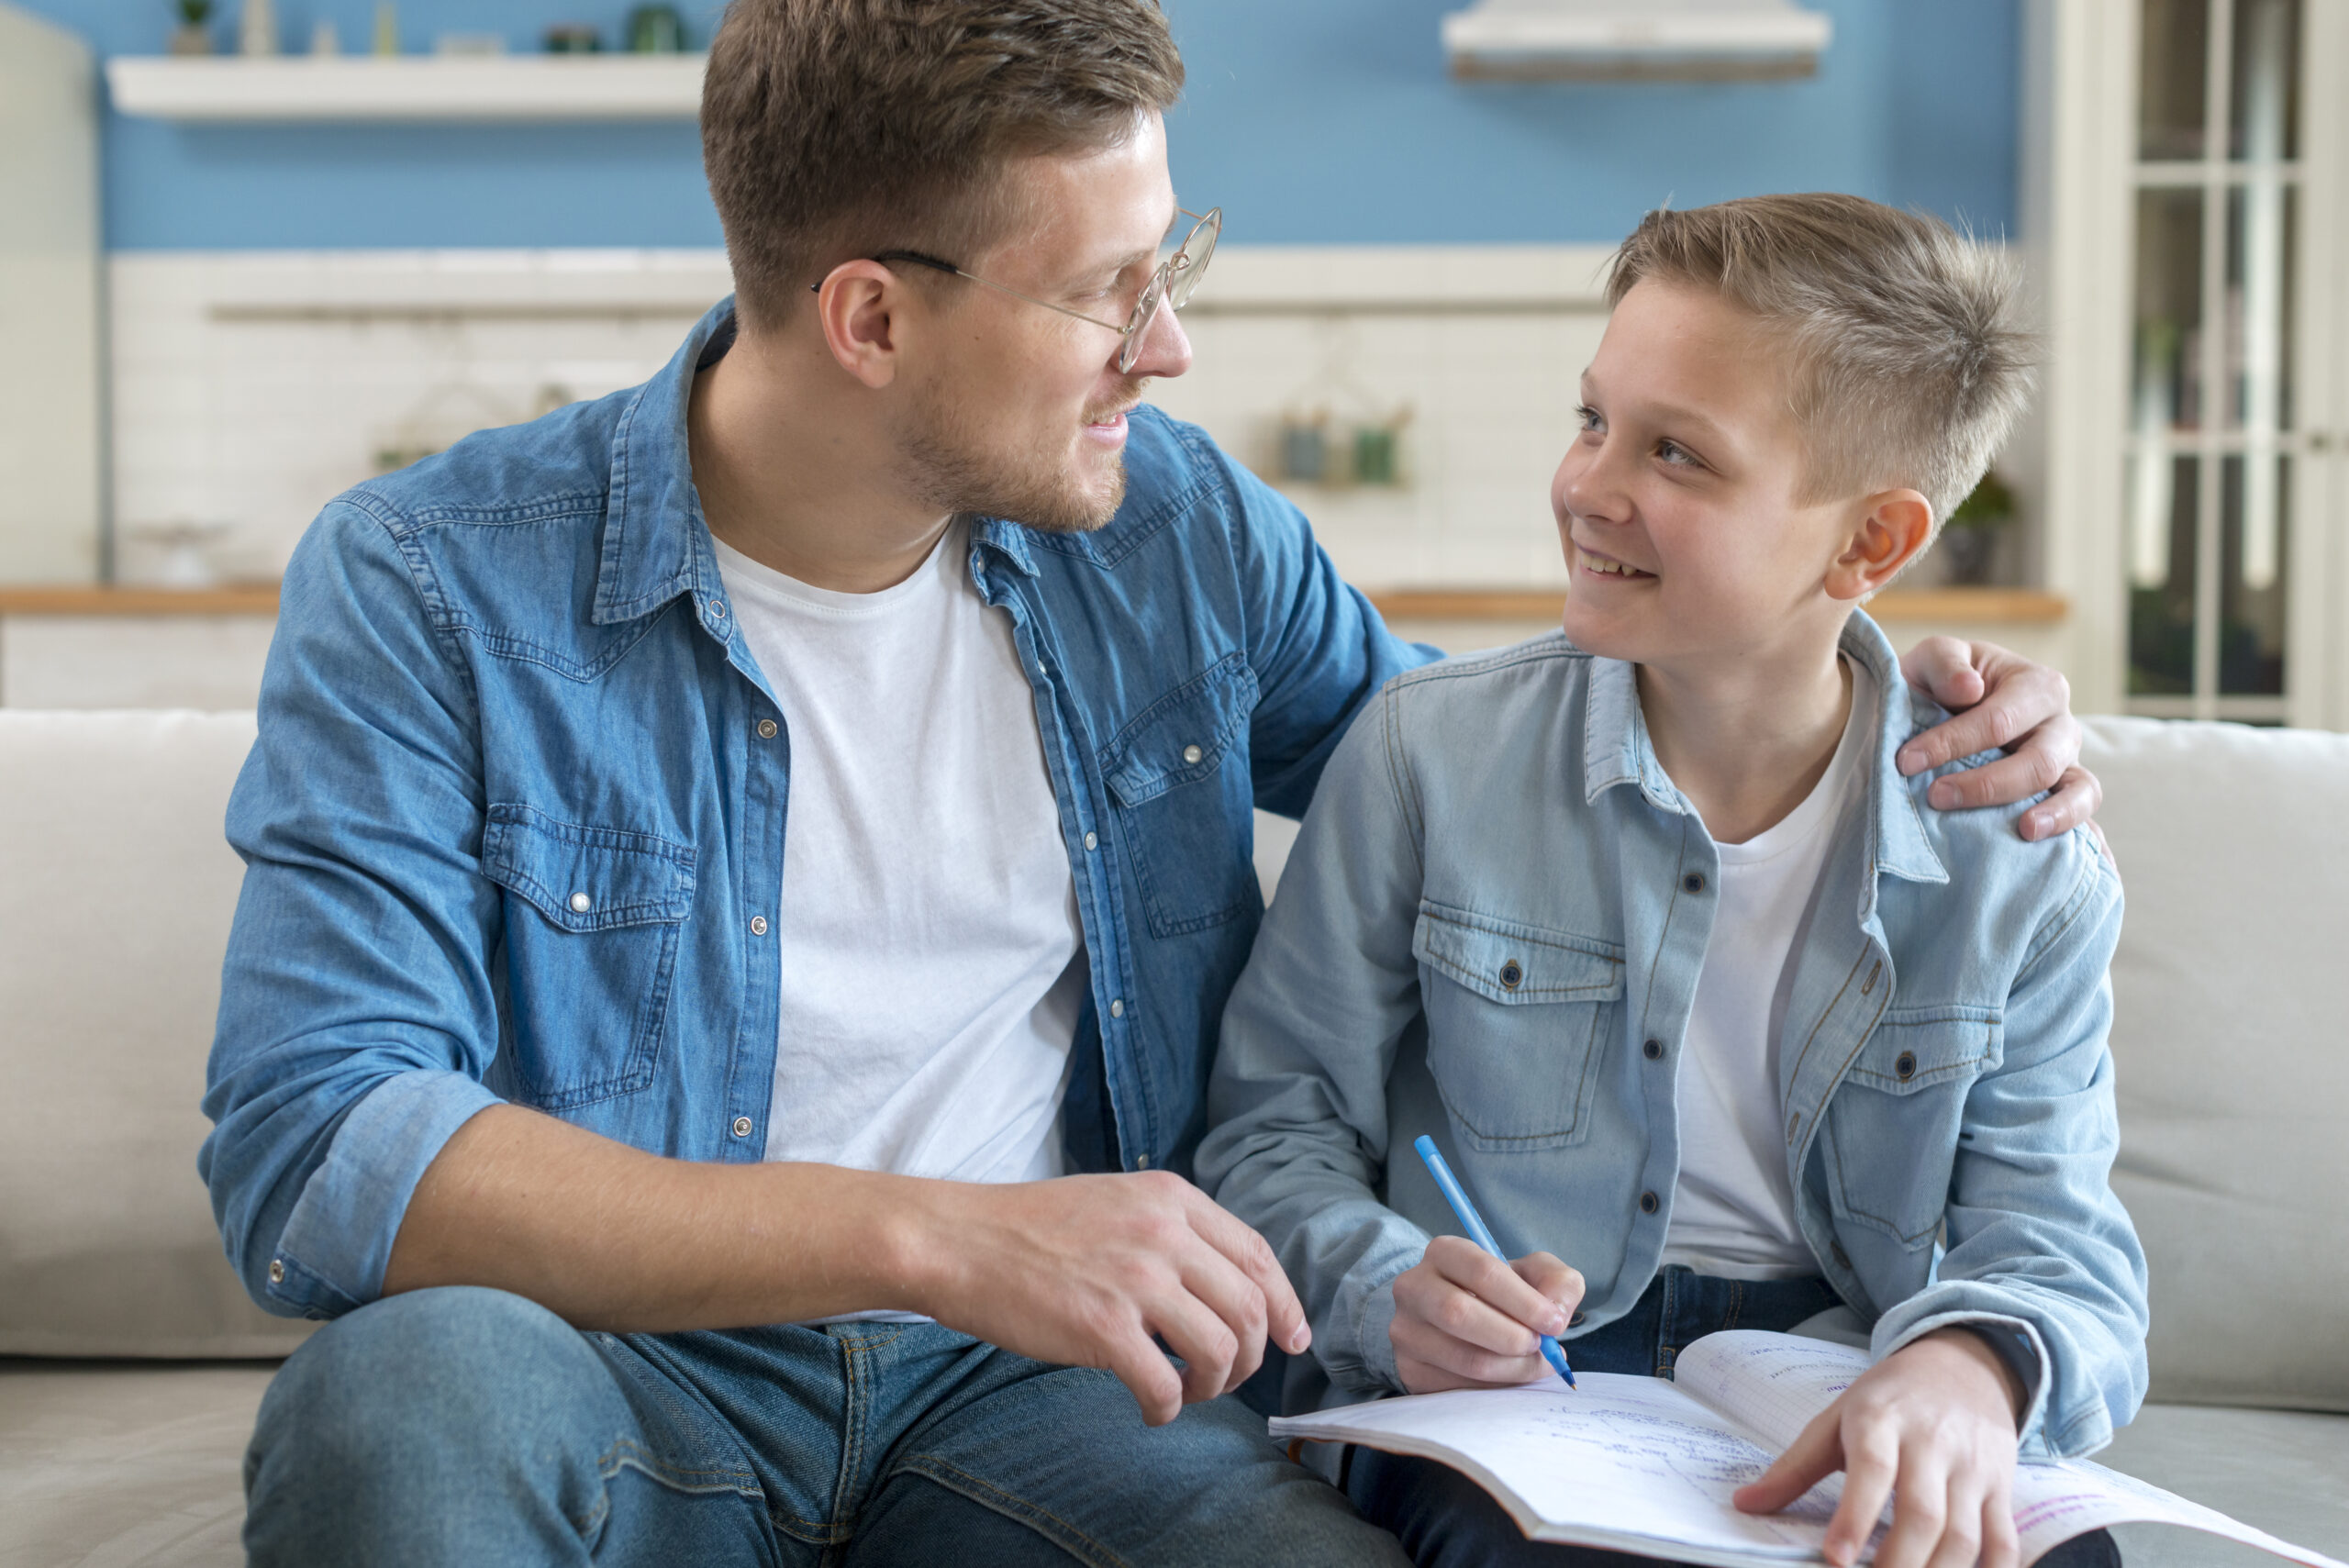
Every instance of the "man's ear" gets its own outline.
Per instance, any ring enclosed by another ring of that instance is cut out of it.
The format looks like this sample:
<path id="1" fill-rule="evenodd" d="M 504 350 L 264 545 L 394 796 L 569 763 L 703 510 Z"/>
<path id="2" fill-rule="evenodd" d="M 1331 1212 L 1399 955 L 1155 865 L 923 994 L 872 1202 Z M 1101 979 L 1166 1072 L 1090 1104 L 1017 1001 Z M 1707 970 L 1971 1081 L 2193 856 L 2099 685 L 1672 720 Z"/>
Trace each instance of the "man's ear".
<path id="1" fill-rule="evenodd" d="M 827 350 L 839 366 L 868 387 L 877 390 L 891 384 L 897 371 L 903 315 L 908 304 L 905 280 L 878 261 L 855 259 L 837 265 L 815 289 L 818 321 Z"/>
<path id="2" fill-rule="evenodd" d="M 1854 602 L 1883 588 L 1930 543 L 1934 530 L 1932 505 L 1914 489 L 1897 489 L 1874 494 L 1860 503 L 1854 528 L 1826 577 L 1825 587 L 1831 597 Z"/>

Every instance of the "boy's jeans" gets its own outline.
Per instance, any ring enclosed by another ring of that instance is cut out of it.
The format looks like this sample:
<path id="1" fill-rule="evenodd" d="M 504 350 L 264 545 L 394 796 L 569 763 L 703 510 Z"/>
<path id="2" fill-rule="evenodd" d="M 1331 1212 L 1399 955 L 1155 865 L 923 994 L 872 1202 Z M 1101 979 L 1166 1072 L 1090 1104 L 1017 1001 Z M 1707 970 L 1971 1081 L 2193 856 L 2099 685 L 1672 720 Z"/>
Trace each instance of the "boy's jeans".
<path id="1" fill-rule="evenodd" d="M 1345 1461 L 1344 1484 L 1365 1517 L 1396 1532 L 1420 1568 L 1658 1568 L 1653 1560 L 1590 1548 L 1528 1541 L 1490 1494 L 1461 1473 L 1433 1462 L 1355 1448 Z M 1584 1337 L 1565 1341 L 1575 1371 L 1667 1376 L 1679 1351 L 1708 1333 L 1740 1329 L 1784 1331 L 1841 1303 L 1823 1279 L 1744 1282 L 1698 1274 L 1684 1266 L 1668 1265 L 1653 1280 L 1630 1314 Z M 2040 1559 L 2036 1568 L 2120 1568 L 2119 1551 L 2107 1532 L 2099 1530 L 2066 1541 Z"/>
<path id="2" fill-rule="evenodd" d="M 529 1300 L 494 1290 L 447 1287 L 380 1300 L 330 1325 L 295 1354 L 266 1394 L 246 1465 L 247 1544 L 252 1564 L 627 1564 L 647 1568 L 936 1562 L 1179 1565 L 1259 1562 L 1401 1565 L 1395 1540 L 1363 1522 L 1338 1491 L 1281 1456 L 1258 1417 L 1230 1397 L 1190 1407 L 1169 1427 L 1147 1429 L 1125 1388 L 1106 1372 L 1040 1364 L 932 1324 L 859 1323 L 654 1336 L 582 1333 Z"/>

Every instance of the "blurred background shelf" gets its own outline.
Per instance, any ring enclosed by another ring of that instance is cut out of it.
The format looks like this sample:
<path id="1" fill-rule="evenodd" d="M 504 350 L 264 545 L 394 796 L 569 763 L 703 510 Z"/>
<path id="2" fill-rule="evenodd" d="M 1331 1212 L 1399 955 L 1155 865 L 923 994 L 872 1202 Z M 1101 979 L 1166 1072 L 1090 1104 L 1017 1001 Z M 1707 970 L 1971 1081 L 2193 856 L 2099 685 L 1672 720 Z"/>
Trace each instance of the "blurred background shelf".
<path id="1" fill-rule="evenodd" d="M 116 56 L 105 63 L 114 106 L 125 115 L 183 121 L 518 121 L 693 119 L 698 113 L 705 59 L 702 55 L 603 55 L 195 57 Z"/>

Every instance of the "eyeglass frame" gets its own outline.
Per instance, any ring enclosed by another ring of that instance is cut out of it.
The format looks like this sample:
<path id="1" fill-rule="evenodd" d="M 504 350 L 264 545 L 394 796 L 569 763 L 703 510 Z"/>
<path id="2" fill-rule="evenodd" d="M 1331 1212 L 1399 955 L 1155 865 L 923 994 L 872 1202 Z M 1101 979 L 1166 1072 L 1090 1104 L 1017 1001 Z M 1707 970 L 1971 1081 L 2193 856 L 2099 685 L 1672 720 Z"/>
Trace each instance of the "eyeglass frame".
<path id="1" fill-rule="evenodd" d="M 1219 238 L 1222 217 L 1220 207 L 1210 207 L 1204 215 L 1178 207 L 1178 214 L 1197 219 L 1175 250 L 1154 270 L 1123 328 L 1088 314 L 1025 294 L 967 271 L 942 259 L 907 248 L 882 251 L 868 259 L 877 262 L 907 261 L 960 277 L 1009 296 L 1118 333 L 1121 339 L 1117 366 L 1120 374 L 1129 372 L 1139 358 L 1142 339 L 1162 305 L 1179 312 L 1189 300 Z M 1189 258 L 1190 247 L 1203 230 L 1209 234 L 1208 243 L 1194 269 Z M 1178 271 L 1185 284 L 1180 301 L 1173 298 Z M 821 283 L 811 284 L 811 292 L 820 292 Z"/>

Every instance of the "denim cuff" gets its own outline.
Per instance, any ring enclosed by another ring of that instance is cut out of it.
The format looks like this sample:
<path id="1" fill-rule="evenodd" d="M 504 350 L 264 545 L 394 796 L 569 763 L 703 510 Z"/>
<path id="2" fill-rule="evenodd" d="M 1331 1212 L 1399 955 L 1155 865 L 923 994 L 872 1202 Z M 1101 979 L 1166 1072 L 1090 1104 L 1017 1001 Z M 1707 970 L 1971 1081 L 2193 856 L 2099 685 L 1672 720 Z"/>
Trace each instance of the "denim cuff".
<path id="1" fill-rule="evenodd" d="M 377 1299 L 405 1209 L 422 1173 L 462 1124 L 500 1098 L 470 1075 L 445 1070 L 414 1070 L 387 1076 L 356 1103 L 336 1130 L 324 1162 L 309 1176 L 283 1231 L 270 1272 L 270 1296 L 315 1316 L 332 1316 Z"/>

